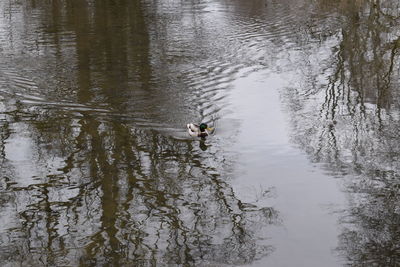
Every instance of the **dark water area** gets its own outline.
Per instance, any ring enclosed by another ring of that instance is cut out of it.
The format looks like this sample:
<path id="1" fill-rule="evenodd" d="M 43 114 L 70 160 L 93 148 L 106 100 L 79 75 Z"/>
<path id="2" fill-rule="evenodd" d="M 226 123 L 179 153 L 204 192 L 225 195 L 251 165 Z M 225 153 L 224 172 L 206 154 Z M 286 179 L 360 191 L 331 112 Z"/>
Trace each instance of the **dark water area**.
<path id="1" fill-rule="evenodd" d="M 399 1 L 223 0 L 156 1 L 144 0 L 5 0 L 0 2 L 0 266 L 400 266 L 400 91 L 399 87 L 400 5 Z M 185 123 L 204 121 L 215 127 L 215 134 L 204 140 L 192 139 L 186 132 Z"/>

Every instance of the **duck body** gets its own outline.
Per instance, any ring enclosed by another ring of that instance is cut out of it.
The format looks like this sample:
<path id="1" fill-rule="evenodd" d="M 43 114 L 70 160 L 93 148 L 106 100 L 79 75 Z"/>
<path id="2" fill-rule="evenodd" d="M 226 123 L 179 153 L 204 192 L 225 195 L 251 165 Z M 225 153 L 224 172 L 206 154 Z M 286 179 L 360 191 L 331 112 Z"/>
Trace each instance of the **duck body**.
<path id="1" fill-rule="evenodd" d="M 206 125 L 208 124 L 202 123 L 199 125 L 193 123 L 189 123 L 188 125 L 187 123 L 187 129 L 190 136 L 197 137 L 205 138 L 205 137 L 209 136 L 210 132 L 209 131 L 213 130 Z"/>

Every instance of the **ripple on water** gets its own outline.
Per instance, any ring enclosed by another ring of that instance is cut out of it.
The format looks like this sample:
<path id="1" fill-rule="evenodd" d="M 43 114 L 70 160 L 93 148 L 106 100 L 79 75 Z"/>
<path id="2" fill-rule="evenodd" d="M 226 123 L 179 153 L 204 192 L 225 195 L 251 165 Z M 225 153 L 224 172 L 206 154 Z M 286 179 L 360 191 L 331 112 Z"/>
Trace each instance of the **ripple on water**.
<path id="1" fill-rule="evenodd" d="M 193 93 L 189 95 L 187 100 L 196 106 L 200 116 L 199 120 L 208 120 L 212 114 L 218 113 L 225 104 L 224 100 L 229 91 L 230 86 L 242 69 L 247 69 L 247 73 L 272 66 L 272 62 L 282 49 L 286 49 L 295 45 L 296 38 L 293 26 L 299 24 L 299 16 L 295 14 L 283 4 L 277 4 L 251 18 L 246 13 L 246 5 L 232 13 L 231 6 L 224 1 L 224 4 L 216 5 L 201 17 L 202 23 L 209 27 L 202 32 L 207 36 L 206 40 L 214 40 L 208 43 L 202 43 L 202 49 L 207 49 L 210 53 L 185 71 L 185 82 Z M 224 16 L 230 16 L 229 25 L 227 20 Z M 291 9 L 299 8 L 295 6 Z"/>
<path id="2" fill-rule="evenodd" d="M 9 184 L 7 189 L 15 195 L 15 205 L 1 215 L 15 214 L 14 228 L 19 237 L 8 237 L 10 232 L 0 233 L 0 241 L 11 239 L 17 248 L 0 254 L 12 263 L 19 260 L 9 258 L 17 249 L 33 257 L 32 261 L 50 265 L 107 264 L 110 257 L 122 266 L 127 260 L 152 259 L 159 265 L 174 264 L 250 264 L 274 250 L 264 240 L 264 227 L 278 222 L 279 214 L 274 209 L 243 202 L 228 181 L 235 173 L 235 161 L 242 150 L 231 148 L 242 129 L 237 126 L 251 116 L 247 106 L 243 108 L 244 114 L 231 112 L 231 117 L 225 115 L 235 103 L 228 97 L 240 90 L 238 102 L 243 103 L 241 97 L 269 91 L 242 82 L 237 90 L 231 91 L 238 78 L 266 68 L 273 68 L 282 51 L 292 44 L 290 28 L 296 21 L 285 8 L 285 2 L 271 3 L 271 7 L 265 8 L 263 1 L 169 1 L 88 1 L 88 6 L 80 6 L 86 1 L 18 1 L 26 7 L 7 26 L 3 16 L 0 25 L 0 40 L 15 40 L 16 47 L 4 47 L 9 56 L 0 60 L 4 67 L 0 67 L 0 108 L 6 118 L 2 132 L 7 139 L 0 146 L 6 149 L 0 172 L 4 176 L 11 177 L 17 184 Z M 184 131 L 186 121 L 212 121 L 216 119 L 218 124 L 216 135 L 206 140 L 189 139 Z M 253 119 L 247 122 L 252 146 L 246 149 L 259 151 L 258 143 L 266 140 L 251 137 Z M 268 104 L 260 97 L 252 102 L 261 108 L 279 109 Z M 264 122 L 266 113 L 273 117 L 273 112 L 256 112 L 259 124 Z M 262 94 L 275 104 L 279 103 L 266 94 Z M 263 154 L 257 163 L 263 164 Z M 9 103 L 9 109 L 1 106 Z M 26 6 L 35 3 L 37 7 Z"/>

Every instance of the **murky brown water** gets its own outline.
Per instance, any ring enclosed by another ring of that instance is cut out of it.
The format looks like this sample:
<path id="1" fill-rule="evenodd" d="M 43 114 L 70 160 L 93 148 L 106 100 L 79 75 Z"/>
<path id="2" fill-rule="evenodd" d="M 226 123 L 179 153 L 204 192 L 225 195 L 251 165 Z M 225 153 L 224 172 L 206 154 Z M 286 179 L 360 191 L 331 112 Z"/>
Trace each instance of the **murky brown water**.
<path id="1" fill-rule="evenodd" d="M 398 1 L 252 0 L 157 1 L 119 0 L 3 0 L 0 4 L 0 266 L 222 266 L 243 265 L 266 266 L 400 266 L 400 92 L 399 88 L 400 8 Z M 205 121 L 216 126 L 216 134 L 204 141 L 189 138 L 185 130 L 185 123 Z"/>

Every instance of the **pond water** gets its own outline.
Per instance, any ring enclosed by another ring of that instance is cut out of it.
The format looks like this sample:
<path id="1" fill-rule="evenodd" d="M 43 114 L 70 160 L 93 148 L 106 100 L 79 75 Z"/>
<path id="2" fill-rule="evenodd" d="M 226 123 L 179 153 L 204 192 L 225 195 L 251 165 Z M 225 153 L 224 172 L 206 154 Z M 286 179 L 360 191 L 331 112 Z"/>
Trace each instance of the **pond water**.
<path id="1" fill-rule="evenodd" d="M 387 266 L 400 265 L 400 91 L 399 87 L 400 7 L 398 1 L 254 0 L 168 0 L 164 1 L 136 0 L 5 0 L 0 2 L 0 262 L 2 266 Z M 213 135 L 204 140 L 190 138 L 184 127 L 190 122 L 206 122 L 215 128 Z"/>

